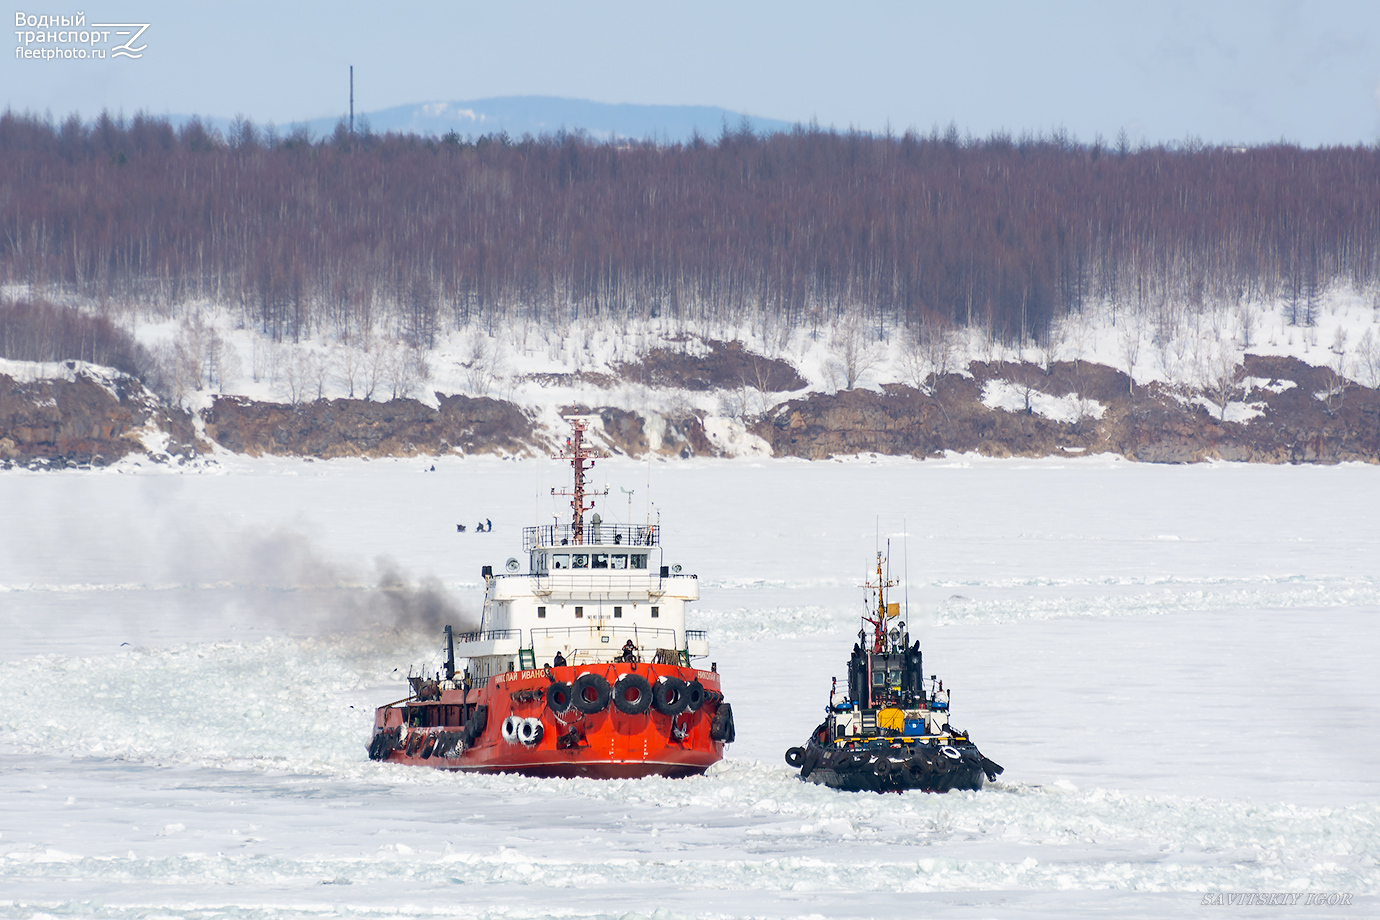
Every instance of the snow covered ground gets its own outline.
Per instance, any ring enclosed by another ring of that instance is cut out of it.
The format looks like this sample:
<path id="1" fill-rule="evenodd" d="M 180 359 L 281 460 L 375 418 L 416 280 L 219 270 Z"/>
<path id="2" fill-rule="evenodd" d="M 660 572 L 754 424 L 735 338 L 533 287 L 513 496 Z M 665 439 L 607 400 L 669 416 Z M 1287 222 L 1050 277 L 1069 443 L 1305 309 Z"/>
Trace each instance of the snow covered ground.
<path id="1" fill-rule="evenodd" d="M 382 571 L 435 579 L 467 617 L 480 599 L 479 568 L 520 554 L 520 528 L 560 510 L 548 492 L 567 472 L 555 462 L 463 459 L 310 462 L 229 458 L 179 473 L 125 463 L 105 471 L 0 475 L 0 915 L 20 917 L 998 917 L 1221 917 L 1205 895 L 1301 892 L 1299 905 L 1227 909 L 1230 916 L 1373 916 L 1380 912 L 1380 680 L 1380 472 L 1372 467 L 1144 466 L 1104 457 L 1052 460 L 600 461 L 592 480 L 613 487 L 602 513 L 610 519 L 643 518 L 649 491 L 666 532 L 666 559 L 700 575 L 702 598 L 691 625 L 707 628 L 739 729 L 728 759 L 700 779 L 606 782 L 463 776 L 374 764 L 364 756 L 373 706 L 402 697 L 408 666 L 438 661 L 439 634 L 425 628 L 389 631 L 390 601 L 370 588 Z M 913 631 L 921 634 L 928 668 L 953 690 L 954 718 L 1007 773 L 980 793 L 851 796 L 800 783 L 781 757 L 813 727 L 856 632 L 862 580 L 878 543 L 888 540 Z M 1308 893 L 1350 894 L 1350 906 L 1307 906 Z"/>

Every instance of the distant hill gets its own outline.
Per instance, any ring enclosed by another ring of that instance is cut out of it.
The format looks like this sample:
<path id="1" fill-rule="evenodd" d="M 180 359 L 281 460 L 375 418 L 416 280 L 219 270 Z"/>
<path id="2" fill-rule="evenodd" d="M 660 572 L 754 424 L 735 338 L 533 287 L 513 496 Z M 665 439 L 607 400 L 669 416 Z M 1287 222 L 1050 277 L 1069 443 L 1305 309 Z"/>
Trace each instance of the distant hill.
<path id="1" fill-rule="evenodd" d="M 374 133 L 394 132 L 441 136 L 452 130 L 467 138 L 504 131 L 513 137 L 583 131 L 598 141 L 619 138 L 652 139 L 670 143 L 688 141 L 696 131 L 705 138 L 718 138 L 725 124 L 734 130 L 745 120 L 755 133 L 770 133 L 790 129 L 790 122 L 747 115 L 712 106 L 689 106 L 614 104 L 546 96 L 509 96 L 475 100 L 430 102 L 405 105 L 364 113 L 356 112 L 356 128 L 362 114 Z M 315 136 L 330 135 L 341 116 L 311 120 L 306 123 Z"/>
<path id="2" fill-rule="evenodd" d="M 506 131 L 512 138 L 579 131 L 598 141 L 620 138 L 653 139 L 665 143 L 687 142 L 697 132 L 707 140 L 719 137 L 725 125 L 736 130 L 745 121 L 756 134 L 767 134 L 791 129 L 794 123 L 744 114 L 713 106 L 613 104 L 545 96 L 509 96 L 475 100 L 423 102 L 368 112 L 356 111 L 356 129 L 366 122 L 373 133 L 397 132 L 439 137 L 452 130 L 469 139 Z M 342 115 L 276 125 L 281 134 L 305 124 L 315 138 L 330 136 Z M 225 134 L 233 119 L 202 116 L 203 122 Z M 192 115 L 165 115 L 176 127 L 188 122 Z"/>

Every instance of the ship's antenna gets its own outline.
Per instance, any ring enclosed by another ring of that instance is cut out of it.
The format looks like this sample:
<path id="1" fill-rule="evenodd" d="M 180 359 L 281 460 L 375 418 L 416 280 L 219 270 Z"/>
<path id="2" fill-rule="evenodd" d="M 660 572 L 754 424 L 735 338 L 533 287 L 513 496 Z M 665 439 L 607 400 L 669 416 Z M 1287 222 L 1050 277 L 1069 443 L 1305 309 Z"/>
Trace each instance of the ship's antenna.
<path id="1" fill-rule="evenodd" d="M 592 510 L 594 506 L 592 499 L 586 506 L 586 496 L 607 495 L 607 489 L 600 492 L 587 492 L 585 484 L 585 472 L 594 466 L 594 459 L 605 456 L 583 445 L 583 435 L 589 422 L 583 417 L 571 416 L 566 418 L 573 430 L 573 437 L 567 441 L 566 451 L 555 456 L 555 459 L 569 460 L 574 471 L 572 491 L 552 489 L 552 495 L 571 496 L 573 543 L 578 545 L 584 542 L 583 516 L 585 511 Z"/>
<path id="2" fill-rule="evenodd" d="M 903 600 L 905 611 L 906 622 L 909 623 L 908 597 L 909 584 L 908 571 L 908 529 L 906 520 L 903 516 L 903 577 L 905 584 L 903 595 Z"/>

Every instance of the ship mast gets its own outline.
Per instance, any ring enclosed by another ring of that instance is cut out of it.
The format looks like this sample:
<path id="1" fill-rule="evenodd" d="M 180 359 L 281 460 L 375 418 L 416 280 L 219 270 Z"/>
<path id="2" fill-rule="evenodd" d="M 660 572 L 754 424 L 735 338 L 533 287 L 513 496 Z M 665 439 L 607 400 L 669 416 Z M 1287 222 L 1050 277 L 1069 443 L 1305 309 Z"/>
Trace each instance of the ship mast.
<path id="1" fill-rule="evenodd" d="M 871 652 L 879 654 L 885 652 L 887 635 L 886 620 L 900 612 L 895 605 L 887 605 L 885 592 L 887 588 L 892 587 L 897 583 L 883 576 L 883 553 L 877 552 L 876 582 L 865 582 L 864 588 L 870 591 L 876 590 L 877 606 L 875 613 L 875 619 L 871 617 L 864 617 L 865 621 L 873 625 L 873 639 Z"/>
<path id="2" fill-rule="evenodd" d="M 566 451 L 553 455 L 553 459 L 569 460 L 573 468 L 573 491 L 551 489 L 552 496 L 572 496 L 571 506 L 573 510 L 573 542 L 578 545 L 584 542 L 583 516 L 585 511 L 592 510 L 594 506 L 592 499 L 586 506 L 586 495 L 607 495 L 607 490 L 587 493 L 585 485 L 585 471 L 594 467 L 594 459 L 604 456 L 596 451 L 583 445 L 583 434 L 589 423 L 582 417 L 566 417 L 573 430 L 573 437 L 567 439 Z"/>

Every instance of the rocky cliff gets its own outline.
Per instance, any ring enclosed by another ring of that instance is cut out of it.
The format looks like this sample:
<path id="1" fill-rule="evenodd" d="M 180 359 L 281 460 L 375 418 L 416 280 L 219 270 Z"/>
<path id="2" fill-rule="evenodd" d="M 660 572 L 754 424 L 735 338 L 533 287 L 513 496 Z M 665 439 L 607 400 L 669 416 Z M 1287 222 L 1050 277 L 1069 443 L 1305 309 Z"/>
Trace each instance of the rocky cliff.
<path id="1" fill-rule="evenodd" d="M 1274 463 L 1380 461 L 1380 392 L 1341 381 L 1328 370 L 1287 358 L 1250 357 L 1218 394 L 1218 401 L 1155 384 L 1134 388 L 1124 373 L 1097 364 L 1056 363 L 1046 368 L 1025 364 L 972 364 L 966 373 L 939 376 L 925 393 L 903 386 L 808 394 L 783 402 L 758 419 L 714 419 L 701 410 L 683 409 L 668 416 L 612 405 L 569 405 L 560 409 L 599 417 L 595 437 L 607 450 L 632 456 L 712 456 L 727 452 L 717 432 L 744 425 L 777 455 L 815 459 L 861 453 L 937 456 L 949 451 L 1031 457 L 1111 452 L 1139 461 L 1181 463 L 1215 459 Z M 330 457 L 501 453 L 507 455 L 547 453 L 561 436 L 540 424 L 538 410 L 498 399 L 437 395 L 437 408 L 407 398 L 383 402 L 339 398 L 288 405 L 221 395 L 196 419 L 183 409 L 168 407 L 132 377 L 107 369 L 69 362 L 48 367 L 42 378 L 0 374 L 0 464 L 98 466 L 135 453 L 174 463 L 218 446 L 240 454 Z M 774 366 L 734 370 L 757 375 L 785 373 Z M 205 440 L 197 440 L 196 422 L 202 423 Z M 728 352 L 715 360 L 739 360 Z"/>
<path id="2" fill-rule="evenodd" d="M 161 462 L 175 462 L 192 457 L 209 445 L 197 443 L 192 417 L 181 409 L 167 407 L 135 378 L 116 370 L 70 360 L 61 364 L 41 365 L 42 377 L 0 371 L 0 465 L 102 466 L 135 452 Z"/>

